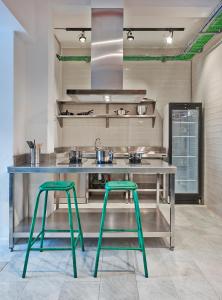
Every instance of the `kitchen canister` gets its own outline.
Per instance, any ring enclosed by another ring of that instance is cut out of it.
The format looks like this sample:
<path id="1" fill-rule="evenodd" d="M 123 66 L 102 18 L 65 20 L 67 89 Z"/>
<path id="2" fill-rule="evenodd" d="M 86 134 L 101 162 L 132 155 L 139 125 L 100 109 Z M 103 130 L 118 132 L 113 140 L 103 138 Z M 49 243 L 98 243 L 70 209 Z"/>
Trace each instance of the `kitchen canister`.
<path id="1" fill-rule="evenodd" d="M 31 165 L 39 165 L 40 161 L 41 148 L 42 144 L 35 144 L 35 147 L 34 148 L 30 148 L 31 161 Z"/>

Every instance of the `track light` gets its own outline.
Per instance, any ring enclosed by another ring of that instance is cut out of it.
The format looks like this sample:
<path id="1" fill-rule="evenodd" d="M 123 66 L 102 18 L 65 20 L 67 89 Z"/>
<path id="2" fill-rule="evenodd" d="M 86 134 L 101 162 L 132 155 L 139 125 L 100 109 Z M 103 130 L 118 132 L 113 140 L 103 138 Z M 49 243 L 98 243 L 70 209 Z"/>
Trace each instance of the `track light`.
<path id="1" fill-rule="evenodd" d="M 127 33 L 127 40 L 130 41 L 134 41 L 134 37 L 131 30 L 130 29 Z"/>
<path id="2" fill-rule="evenodd" d="M 86 42 L 86 38 L 85 33 L 83 30 L 79 37 L 79 41 L 82 43 L 85 43 Z"/>
<path id="3" fill-rule="evenodd" d="M 172 44 L 173 42 L 173 31 L 170 31 L 168 37 L 167 35 L 166 40 L 167 44 Z"/>

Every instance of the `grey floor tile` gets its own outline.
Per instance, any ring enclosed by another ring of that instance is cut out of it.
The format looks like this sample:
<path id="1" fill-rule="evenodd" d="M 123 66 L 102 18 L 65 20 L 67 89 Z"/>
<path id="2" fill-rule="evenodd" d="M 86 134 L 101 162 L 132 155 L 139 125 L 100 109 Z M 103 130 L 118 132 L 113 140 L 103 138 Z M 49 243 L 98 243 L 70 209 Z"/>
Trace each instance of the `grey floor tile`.
<path id="1" fill-rule="evenodd" d="M 175 256 L 166 256 L 168 257 L 164 259 L 164 262 L 167 268 L 169 276 L 173 277 L 178 276 L 194 276 L 202 273 L 200 269 L 193 259 L 189 257 L 189 255 L 182 257 L 177 257 L 175 253 Z"/>
<path id="2" fill-rule="evenodd" d="M 21 300 L 58 300 L 60 294 L 61 288 L 64 282 L 58 278 L 52 278 L 54 279 L 47 278 L 46 276 L 42 278 L 34 278 L 34 277 L 30 280 L 28 280 L 26 285 L 21 295 Z"/>
<path id="3" fill-rule="evenodd" d="M 119 271 L 124 272 L 134 272 L 135 269 L 134 264 L 134 253 L 131 251 L 124 250 L 114 251 L 105 251 L 107 250 L 103 251 L 103 256 L 100 262 L 100 267 L 102 272 L 114 271 L 115 272 Z"/>
<path id="4" fill-rule="evenodd" d="M 59 299 L 60 300 L 98 300 L 99 294 L 99 290 L 100 284 L 98 283 L 91 282 L 87 282 L 87 284 L 78 280 L 73 279 L 73 281 L 65 282 L 62 287 L 60 292 Z"/>
<path id="5" fill-rule="evenodd" d="M 221 276 L 217 276 L 213 274 L 207 274 L 206 276 L 207 280 L 213 288 L 219 299 L 222 300 L 222 291 Z"/>
<path id="6" fill-rule="evenodd" d="M 95 262 L 96 251 L 94 250 L 88 250 L 88 249 L 83 252 L 81 250 L 77 250 L 76 253 L 77 268 L 78 280 L 87 281 L 100 281 L 100 273 L 98 273 L 98 277 L 96 278 L 93 277 L 94 266 Z M 66 265 L 65 266 L 65 274 L 68 275 L 67 280 L 73 276 L 73 273 L 72 256 L 70 252 L 69 258 Z M 102 254 L 101 256 L 101 261 L 102 259 Z"/>
<path id="7" fill-rule="evenodd" d="M 136 281 L 135 275 L 133 274 L 126 273 L 122 272 L 108 272 L 104 274 L 103 274 L 101 278 L 100 289 L 99 300 L 135 300 L 139 299 L 138 291 Z"/>
<path id="8" fill-rule="evenodd" d="M 1 281 L 0 286 L 0 299 L 5 300 L 19 300 L 22 293 L 27 283 L 25 282 L 6 282 L 2 283 Z"/>
<path id="9" fill-rule="evenodd" d="M 159 249 L 155 249 L 151 248 L 153 249 L 146 249 L 147 264 L 149 276 L 149 278 L 166 277 L 169 275 L 168 269 Z M 136 279 L 139 280 L 143 280 L 147 281 L 147 278 L 144 277 L 144 269 L 143 258 L 142 253 L 138 251 L 134 253 L 135 257 L 135 265 Z"/>
<path id="10" fill-rule="evenodd" d="M 118 271 L 123 272 L 134 272 L 135 268 L 134 263 L 134 251 L 130 250 L 101 250 L 100 267 L 101 272 L 107 272 L 111 271 L 116 272 Z M 129 239 L 107 239 L 103 241 L 103 246 L 120 247 L 132 247 L 133 245 L 132 241 Z"/>
<path id="11" fill-rule="evenodd" d="M 185 276 L 179 277 L 179 276 L 172 278 L 173 282 L 175 286 L 180 299 L 184 300 L 188 299 L 203 300 L 219 300 L 219 298 L 212 286 L 204 277 L 199 275 L 200 276 Z"/>
<path id="12" fill-rule="evenodd" d="M 6 262 L 0 261 L 0 273 L 2 271 L 7 264 L 9 262 Z"/>
<path id="13" fill-rule="evenodd" d="M 29 273 L 32 272 L 54 272 L 52 271 L 57 272 L 59 268 L 61 259 L 62 259 L 61 253 L 55 252 L 41 252 L 43 253 L 37 252 L 31 252 L 30 254 L 27 271 L 27 277 L 29 277 Z M 15 256 L 14 256 L 12 260 L 7 264 L 0 274 L 0 278 L 8 275 L 8 279 L 11 280 L 16 280 L 21 277 L 24 263 L 25 256 L 25 252 L 21 252 Z"/>
<path id="14" fill-rule="evenodd" d="M 174 300 L 179 299 L 177 292 L 172 280 L 169 278 L 148 278 L 146 282 L 144 281 L 137 282 L 139 297 L 140 300 L 149 300 L 147 299 L 154 300 L 163 300 L 161 299 L 168 300 Z"/>

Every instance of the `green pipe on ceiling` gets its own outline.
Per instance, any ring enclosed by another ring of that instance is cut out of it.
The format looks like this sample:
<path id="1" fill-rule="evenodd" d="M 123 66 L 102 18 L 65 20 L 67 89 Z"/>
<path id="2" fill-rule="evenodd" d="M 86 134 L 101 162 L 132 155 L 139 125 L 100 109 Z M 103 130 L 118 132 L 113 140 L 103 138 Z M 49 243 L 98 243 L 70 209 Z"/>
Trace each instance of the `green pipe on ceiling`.
<path id="1" fill-rule="evenodd" d="M 184 54 L 173 56 L 150 56 L 132 55 L 128 55 L 123 57 L 123 60 L 126 61 L 163 61 L 161 62 L 168 61 L 178 61 L 176 60 L 183 61 L 191 60 L 194 55 L 193 53 L 186 53 L 188 54 Z M 59 56 L 57 53 L 57 58 L 61 61 L 66 61 L 85 62 L 90 62 L 91 58 L 90 56 Z"/>
<path id="2" fill-rule="evenodd" d="M 219 15 L 214 18 L 208 27 L 206 31 L 206 32 L 211 33 L 217 33 L 221 32 L 222 28 L 222 13 L 219 14 Z"/>

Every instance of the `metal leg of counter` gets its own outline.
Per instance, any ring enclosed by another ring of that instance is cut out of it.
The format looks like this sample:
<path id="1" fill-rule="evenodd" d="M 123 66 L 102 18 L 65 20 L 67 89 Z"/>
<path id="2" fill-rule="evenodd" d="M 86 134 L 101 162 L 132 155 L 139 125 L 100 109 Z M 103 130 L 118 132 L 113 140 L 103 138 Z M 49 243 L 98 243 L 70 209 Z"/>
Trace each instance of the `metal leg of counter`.
<path id="1" fill-rule="evenodd" d="M 173 250 L 174 250 L 175 242 L 175 174 L 171 174 L 169 175 L 170 187 L 170 249 Z"/>
<path id="2" fill-rule="evenodd" d="M 9 247 L 11 251 L 13 251 L 14 245 L 14 210 L 14 175 L 13 173 L 9 173 Z"/>
<path id="3" fill-rule="evenodd" d="M 126 204 L 130 203 L 129 202 L 129 198 L 130 196 L 129 193 L 131 192 L 127 191 L 125 193 Z M 126 173 L 125 175 L 125 179 L 126 181 L 130 180 L 130 178 L 129 174 Z"/>
<path id="4" fill-rule="evenodd" d="M 157 174 L 156 177 L 156 201 L 157 209 L 159 207 L 160 199 L 160 174 Z"/>
<path id="5" fill-rule="evenodd" d="M 166 199 L 167 196 L 166 191 L 166 174 L 163 174 L 163 199 Z"/>

